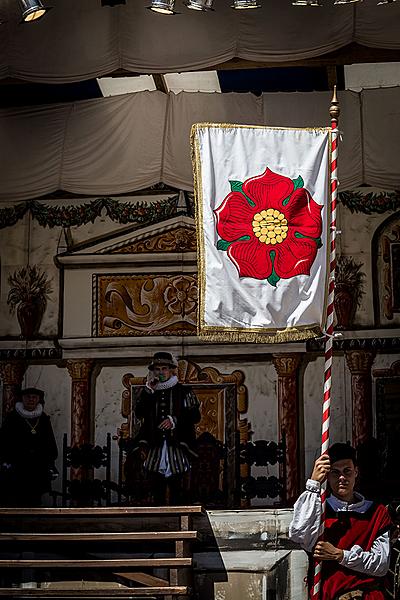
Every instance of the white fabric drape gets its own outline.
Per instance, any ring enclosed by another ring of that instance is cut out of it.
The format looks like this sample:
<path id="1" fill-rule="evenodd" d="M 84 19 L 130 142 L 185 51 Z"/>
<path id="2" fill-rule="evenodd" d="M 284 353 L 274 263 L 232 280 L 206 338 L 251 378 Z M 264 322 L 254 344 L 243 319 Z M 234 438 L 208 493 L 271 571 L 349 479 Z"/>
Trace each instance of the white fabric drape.
<path id="1" fill-rule="evenodd" d="M 166 117 L 167 96 L 160 92 L 144 92 L 96 100 L 83 101 L 78 103 L 0 111 L 0 147 L 1 181 L 0 200 L 34 198 L 61 189 L 75 193 L 90 194 L 111 194 L 128 192 L 150 186 L 160 181 L 162 160 L 163 136 Z"/>
<path id="2" fill-rule="evenodd" d="M 193 189 L 193 182 L 189 138 L 192 125 L 198 122 L 212 122 L 263 125 L 262 100 L 251 94 L 188 93 L 184 92 L 177 95 L 170 95 L 167 119 L 164 152 L 164 166 L 162 176 L 162 181 L 174 187 L 190 190 Z"/>
<path id="3" fill-rule="evenodd" d="M 399 189 L 400 179 L 400 168 L 398 144 L 400 137 L 400 88 L 371 90 L 362 94 L 363 134 L 364 179 L 370 186 L 380 186 L 384 180 L 386 188 Z"/>
<path id="4" fill-rule="evenodd" d="M 40 22 L 19 26 L 21 16 L 17 0 L 2 0 L 1 17 L 7 22 L 1 26 L 0 49 L 0 77 L 10 76 L 40 82 L 64 82 L 77 81 L 103 75 L 119 68 L 142 73 L 161 73 L 194 70 L 212 66 L 235 57 L 258 61 L 278 62 L 316 57 L 338 49 L 353 42 L 372 47 L 389 48 L 400 48 L 398 29 L 400 7 L 398 2 L 378 7 L 371 1 L 355 6 L 350 5 L 336 6 L 325 0 L 323 8 L 317 10 L 293 6 L 281 0 L 264 0 L 262 8 L 255 11 L 234 11 L 230 8 L 231 0 L 218 0 L 215 11 L 206 13 L 188 10 L 178 1 L 177 8 L 181 14 L 168 17 L 146 10 L 149 0 L 127 0 L 126 5 L 102 8 L 100 0 L 85 0 L 71 4 L 71 0 L 56 0 L 53 9 Z"/>
<path id="5" fill-rule="evenodd" d="M 311 96 L 307 93 L 269 93 L 263 95 L 264 107 L 264 124 L 274 126 L 297 127 L 306 127 L 325 126 L 329 121 L 329 109 L 331 98 L 331 92 L 315 92 Z M 341 189 L 347 189 L 358 186 L 363 179 L 361 117 L 360 94 L 347 91 L 338 94 L 341 111 L 339 122 L 339 129 L 343 134 L 340 144 L 340 148 L 338 156 L 338 170 Z"/>
<path id="6" fill-rule="evenodd" d="M 197 93 L 165 94 L 157 91 L 132 94 L 68 104 L 0 110 L 0 202 L 35 198 L 59 189 L 80 194 L 118 194 L 145 188 L 161 181 L 171 186 L 187 190 L 193 189 L 189 133 L 194 122 L 211 122 L 294 127 L 312 127 L 329 125 L 330 92 L 264 94 L 261 98 L 248 94 L 217 94 Z M 339 128 L 343 135 L 339 152 L 339 179 L 342 190 L 365 184 L 388 189 L 400 189 L 400 173 L 397 147 L 400 136 L 400 87 L 361 92 L 341 92 L 339 96 L 341 111 Z"/>

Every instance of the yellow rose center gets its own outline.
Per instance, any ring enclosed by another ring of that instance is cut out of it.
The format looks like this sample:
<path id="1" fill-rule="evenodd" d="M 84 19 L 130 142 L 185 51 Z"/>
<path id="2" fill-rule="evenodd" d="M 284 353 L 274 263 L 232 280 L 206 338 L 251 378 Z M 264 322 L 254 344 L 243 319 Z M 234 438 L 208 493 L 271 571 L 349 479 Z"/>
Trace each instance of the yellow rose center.
<path id="1" fill-rule="evenodd" d="M 273 245 L 280 243 L 287 237 L 288 227 L 287 220 L 284 214 L 276 209 L 269 208 L 254 215 L 252 223 L 254 235 L 258 238 L 260 242 Z"/>

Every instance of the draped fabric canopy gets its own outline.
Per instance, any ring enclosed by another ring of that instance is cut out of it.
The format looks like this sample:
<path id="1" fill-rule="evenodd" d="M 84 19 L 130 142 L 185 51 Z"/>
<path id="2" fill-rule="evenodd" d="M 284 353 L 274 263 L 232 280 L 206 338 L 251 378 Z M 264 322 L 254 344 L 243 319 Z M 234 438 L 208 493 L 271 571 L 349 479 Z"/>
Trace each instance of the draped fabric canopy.
<path id="1" fill-rule="evenodd" d="M 109 195 L 135 191 L 161 182 L 180 189 L 193 190 L 193 183 L 189 136 L 192 123 L 208 122 L 297 127 L 329 126 L 329 109 L 331 97 L 330 92 L 298 93 L 271 93 L 258 97 L 251 94 L 185 93 L 167 95 L 156 91 L 124 95 L 69 104 L 0 110 L 0 157 L 1 173 L 0 202 L 35 198 L 60 189 L 78 194 Z M 357 187 L 364 184 L 389 189 L 400 189 L 400 170 L 398 166 L 398 140 L 400 136 L 400 88 L 392 88 L 338 93 L 341 109 L 340 130 L 343 134 L 339 154 L 339 176 L 341 189 Z"/>
<path id="2" fill-rule="evenodd" d="M 146 9 L 151 0 L 127 0 L 125 5 L 102 7 L 100 0 L 56 0 L 53 8 L 40 22 L 19 26 L 21 15 L 17 0 L 2 0 L 0 17 L 6 22 L 1 26 L 0 47 L 0 77 L 15 77 L 38 82 L 61 83 L 84 80 L 106 74 L 120 68 L 139 73 L 162 73 L 202 69 L 237 57 L 254 61 L 276 62 L 299 60 L 320 56 L 354 42 L 373 48 L 400 49 L 398 30 L 400 3 L 392 3 L 377 7 L 377 0 L 368 0 L 362 3 L 334 6 L 332 0 L 323 0 L 324 6 L 317 10 L 292 6 L 290 0 L 263 0 L 261 9 L 253 11 L 235 11 L 230 8 L 231 0 L 216 0 L 216 11 L 208 12 L 189 11 L 178 1 L 180 14 L 173 16 L 160 15 Z"/>

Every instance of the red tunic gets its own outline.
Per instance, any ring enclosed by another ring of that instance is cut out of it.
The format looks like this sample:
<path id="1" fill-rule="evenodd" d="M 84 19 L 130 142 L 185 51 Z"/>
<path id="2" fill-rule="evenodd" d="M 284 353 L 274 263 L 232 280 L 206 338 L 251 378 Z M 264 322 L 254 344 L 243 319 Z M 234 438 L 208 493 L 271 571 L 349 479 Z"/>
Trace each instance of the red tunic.
<path id="1" fill-rule="evenodd" d="M 369 509 L 364 513 L 352 511 L 335 513 L 327 502 L 327 510 L 324 539 L 340 549 L 349 550 L 355 545 L 360 546 L 365 552 L 370 550 L 376 538 L 390 529 L 391 521 L 385 506 L 373 503 Z M 333 600 L 339 595 L 357 589 L 365 590 L 365 600 L 384 600 L 384 593 L 378 589 L 383 582 L 382 578 L 364 574 L 349 569 L 333 561 L 322 561 L 322 600 Z"/>

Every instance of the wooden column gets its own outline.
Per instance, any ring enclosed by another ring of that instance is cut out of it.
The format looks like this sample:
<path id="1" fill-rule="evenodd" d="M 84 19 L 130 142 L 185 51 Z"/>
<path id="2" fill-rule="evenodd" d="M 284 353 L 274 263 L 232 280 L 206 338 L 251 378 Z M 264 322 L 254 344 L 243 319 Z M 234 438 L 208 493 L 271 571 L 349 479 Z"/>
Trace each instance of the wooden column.
<path id="1" fill-rule="evenodd" d="M 372 406 L 372 385 L 371 370 L 375 355 L 374 351 L 364 350 L 349 350 L 345 352 L 347 365 L 351 373 L 352 411 L 352 445 L 356 448 L 361 444 L 371 439 L 373 431 Z"/>
<path id="2" fill-rule="evenodd" d="M 90 387 L 90 377 L 93 361 L 88 359 L 82 359 L 78 360 L 68 360 L 66 365 L 72 380 L 71 395 L 71 433 L 70 446 L 78 446 L 90 442 L 91 416 Z"/>
<path id="3" fill-rule="evenodd" d="M 4 420 L 5 416 L 14 408 L 16 401 L 20 401 L 20 395 L 22 382 L 26 369 L 26 365 L 24 361 L 12 361 L 8 362 L 0 362 L 0 375 L 3 384 L 2 403 L 2 419 Z"/>
<path id="4" fill-rule="evenodd" d="M 284 470 L 286 490 L 286 504 L 292 505 L 297 498 L 300 492 L 299 479 L 299 439 L 298 432 L 299 422 L 297 376 L 301 358 L 300 354 L 291 353 L 289 354 L 279 354 L 273 355 L 273 361 L 278 377 L 278 418 L 280 435 L 286 439 L 286 461 Z"/>

